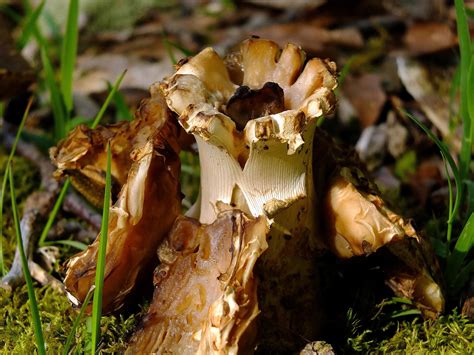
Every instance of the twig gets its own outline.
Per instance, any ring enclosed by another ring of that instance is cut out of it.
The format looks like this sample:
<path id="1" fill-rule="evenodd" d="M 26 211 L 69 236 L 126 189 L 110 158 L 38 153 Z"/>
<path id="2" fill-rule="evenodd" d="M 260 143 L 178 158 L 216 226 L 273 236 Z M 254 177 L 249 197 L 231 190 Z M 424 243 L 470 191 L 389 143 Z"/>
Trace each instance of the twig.
<path id="1" fill-rule="evenodd" d="M 51 275 L 39 265 L 34 262 L 30 260 L 28 264 L 30 272 L 32 277 L 43 286 L 49 285 L 50 286 L 57 291 L 62 292 L 60 293 L 65 293 L 65 288 L 62 282 L 61 282 Z"/>
<path id="2" fill-rule="evenodd" d="M 98 231 L 92 226 L 88 228 L 85 228 L 84 225 L 77 221 L 73 220 L 68 220 L 62 219 L 54 225 L 48 233 L 47 240 L 53 241 L 59 239 L 68 238 L 72 235 L 74 235 L 74 239 L 84 243 L 88 244 L 94 240 L 97 235 Z"/>
<path id="3" fill-rule="evenodd" d="M 101 215 L 94 210 L 88 203 L 76 193 L 72 191 L 67 194 L 63 203 L 63 209 L 67 212 L 73 213 L 76 216 L 90 224 L 96 231 L 96 232 L 100 230 L 101 222 Z"/>
<path id="4" fill-rule="evenodd" d="M 22 218 L 20 225 L 23 243 L 26 255 L 30 261 L 32 255 L 34 242 L 33 237 L 39 232 L 36 230 L 47 217 L 55 201 L 60 188 L 59 184 L 53 177 L 54 168 L 47 158 L 33 145 L 19 140 L 17 148 L 17 153 L 23 156 L 39 169 L 41 176 L 41 185 L 43 191 L 33 193 L 26 199 Z M 2 279 L 0 285 L 3 288 L 11 290 L 21 285 L 24 281 L 19 250 L 17 248 L 11 269 Z M 10 132 L 11 128 L 8 123 L 3 122 L 4 144 L 8 147 L 12 145 L 15 137 Z"/>
<path id="5" fill-rule="evenodd" d="M 34 242 L 33 238 L 38 232 L 37 228 L 46 218 L 53 205 L 59 189 L 57 187 L 56 191 L 48 191 L 36 192 L 30 195 L 26 200 L 23 215 L 20 225 L 23 243 L 26 254 L 30 260 L 31 258 Z M 7 275 L 5 275 L 1 281 L 1 287 L 10 290 L 20 286 L 24 281 L 19 250 L 17 248 L 12 266 Z"/>

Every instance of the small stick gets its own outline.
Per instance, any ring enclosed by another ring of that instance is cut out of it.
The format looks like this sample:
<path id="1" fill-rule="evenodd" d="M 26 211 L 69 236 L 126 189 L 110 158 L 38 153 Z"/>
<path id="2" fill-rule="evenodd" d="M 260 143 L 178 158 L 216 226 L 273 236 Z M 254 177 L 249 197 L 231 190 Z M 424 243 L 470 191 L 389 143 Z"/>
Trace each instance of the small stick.
<path id="1" fill-rule="evenodd" d="M 95 211 L 83 198 L 79 196 L 76 192 L 72 191 L 67 194 L 63 203 L 63 209 L 67 212 L 73 213 L 73 214 L 90 224 L 96 231 L 100 231 L 101 222 L 102 218 L 100 214 Z"/>
<path id="2" fill-rule="evenodd" d="M 43 286 L 49 285 L 50 286 L 57 291 L 62 292 L 60 293 L 65 293 L 65 288 L 62 282 L 58 280 L 50 274 L 39 265 L 31 260 L 30 260 L 28 264 L 29 269 L 32 277 Z"/>
<path id="3" fill-rule="evenodd" d="M 26 201 L 22 218 L 20 224 L 22 239 L 26 255 L 30 261 L 33 250 L 33 246 L 34 242 L 33 238 L 36 233 L 35 226 L 41 225 L 39 222 L 44 221 L 55 202 L 56 196 L 58 191 L 43 191 L 41 192 L 35 192 L 28 197 Z M 2 278 L 0 286 L 10 291 L 24 283 L 23 273 L 21 263 L 19 249 L 17 248 L 12 266 L 8 273 Z"/>

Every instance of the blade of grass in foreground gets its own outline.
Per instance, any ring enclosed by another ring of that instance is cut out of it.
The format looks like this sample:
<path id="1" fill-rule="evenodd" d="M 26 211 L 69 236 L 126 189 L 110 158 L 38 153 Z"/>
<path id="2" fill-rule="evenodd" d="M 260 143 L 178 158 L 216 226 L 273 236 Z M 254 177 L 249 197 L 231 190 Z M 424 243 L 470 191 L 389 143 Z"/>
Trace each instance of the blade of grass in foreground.
<path id="1" fill-rule="evenodd" d="M 85 299 L 75 320 L 74 321 L 70 332 L 66 341 L 65 345 L 63 349 L 63 355 L 67 355 L 74 339 L 75 333 L 76 335 L 76 330 L 80 322 L 89 303 L 91 298 L 94 293 L 95 287 L 93 284 L 87 294 Z"/>
<path id="2" fill-rule="evenodd" d="M 102 311 L 102 300 L 105 266 L 106 252 L 108 232 L 108 227 L 109 211 L 111 191 L 111 153 L 110 142 L 107 145 L 107 159 L 106 182 L 104 197 L 102 223 L 99 244 L 98 258 L 96 266 L 95 282 L 96 290 L 93 301 L 92 320 L 92 354 L 95 354 L 100 337 L 100 322 Z"/>
<path id="3" fill-rule="evenodd" d="M 15 139 L 8 158 L 6 167 L 3 178 L 1 190 L 0 203 L 0 268 L 1 276 L 5 276 L 6 272 L 3 255 L 3 208 L 4 198 L 6 190 L 7 177 L 11 162 L 15 153 L 18 142 L 22 131 L 30 110 L 32 103 L 32 98 L 30 98 L 17 131 Z"/>
<path id="4" fill-rule="evenodd" d="M 17 242 L 18 247 L 20 254 L 23 271 L 27 287 L 28 295 L 30 306 L 32 320 L 38 353 L 42 355 L 46 354 L 41 322 L 32 280 L 28 266 L 28 261 L 24 249 L 22 240 L 20 224 L 18 211 L 16 203 L 15 189 L 11 163 L 8 172 L 10 188 L 12 208 Z"/>
<path id="5" fill-rule="evenodd" d="M 62 42 L 60 74 L 61 81 L 60 84 L 61 91 L 67 114 L 69 117 L 73 107 L 73 93 L 72 89 L 73 83 L 73 73 L 77 55 L 78 35 L 78 17 L 79 11 L 78 4 L 78 0 L 70 0 L 69 5 L 68 16 L 66 24 L 66 30 Z"/>

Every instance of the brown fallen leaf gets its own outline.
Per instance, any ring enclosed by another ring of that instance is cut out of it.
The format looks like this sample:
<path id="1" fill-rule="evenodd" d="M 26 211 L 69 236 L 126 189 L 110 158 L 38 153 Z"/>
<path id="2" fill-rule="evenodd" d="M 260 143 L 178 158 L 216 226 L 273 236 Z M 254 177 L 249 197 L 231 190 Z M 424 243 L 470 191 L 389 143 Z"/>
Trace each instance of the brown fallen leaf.
<path id="1" fill-rule="evenodd" d="M 369 73 L 358 76 L 348 75 L 344 81 L 342 88 L 344 94 L 352 104 L 357 112 L 358 118 L 362 127 L 367 127 L 374 124 L 378 119 L 386 101 L 387 97 L 383 88 L 380 76 L 376 74 Z"/>
<path id="2" fill-rule="evenodd" d="M 135 88 L 147 90 L 151 82 L 159 79 L 169 74 L 173 68 L 170 59 L 166 56 L 162 61 L 151 63 L 131 56 L 127 56 L 120 54 L 103 54 L 99 55 L 83 55 L 78 57 L 77 66 L 75 72 L 74 91 L 86 95 L 92 93 L 107 91 L 107 82 L 114 82 L 124 69 L 127 69 L 127 73 L 124 78 L 121 87 L 124 88 Z"/>
<path id="3" fill-rule="evenodd" d="M 253 325 L 258 309 L 256 281 L 253 275 L 253 269 L 257 260 L 267 247 L 266 237 L 268 226 L 265 218 L 249 219 L 242 211 L 231 210 L 221 213 L 211 225 L 200 224 L 197 220 L 180 216 L 176 221 L 170 235 L 160 247 L 158 253 L 161 263 L 156 269 L 154 278 L 155 288 L 154 298 L 142 325 L 133 337 L 127 350 L 127 354 L 144 353 L 207 354 L 228 354 L 247 353 L 253 349 L 256 334 Z"/>
<path id="4" fill-rule="evenodd" d="M 450 142 L 450 146 L 459 152 L 460 146 L 460 139 L 457 131 L 451 132 L 449 126 L 449 95 L 443 94 L 435 84 L 435 79 L 436 74 L 431 71 L 419 61 L 402 56 L 398 56 L 397 59 L 398 74 L 405 88 L 416 101 L 427 117 L 435 127 L 439 130 L 446 141 Z"/>
<path id="5" fill-rule="evenodd" d="M 299 8 L 312 9 L 320 6 L 327 2 L 324 0 L 274 0 L 270 1 L 266 0 L 245 0 L 245 2 L 257 5 L 275 8 L 282 9 L 292 9 Z"/>
<path id="6" fill-rule="evenodd" d="M 247 35 L 255 35 L 272 40 L 283 46 L 290 42 L 305 48 L 309 52 L 320 56 L 328 54 L 328 47 L 337 47 L 360 48 L 364 45 L 364 41 L 360 32 L 354 28 L 347 28 L 331 30 L 306 23 L 285 23 L 283 24 L 275 24 L 254 30 Z"/>
<path id="7" fill-rule="evenodd" d="M 451 30 L 450 26 L 444 23 L 427 22 L 425 23 L 416 23 L 409 27 L 403 39 L 404 42 L 407 48 L 410 53 L 419 55 L 432 53 L 454 47 L 458 42 L 455 33 Z"/>

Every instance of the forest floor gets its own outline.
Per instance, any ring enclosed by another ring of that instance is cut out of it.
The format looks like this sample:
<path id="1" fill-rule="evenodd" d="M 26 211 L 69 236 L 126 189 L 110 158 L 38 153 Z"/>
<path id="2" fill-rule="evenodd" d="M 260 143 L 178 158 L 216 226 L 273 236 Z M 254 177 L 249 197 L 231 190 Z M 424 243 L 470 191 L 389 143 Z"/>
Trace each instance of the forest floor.
<path id="1" fill-rule="evenodd" d="M 326 119 L 322 127 L 338 140 L 355 147 L 385 199 L 394 209 L 415 222 L 416 228 L 431 240 L 443 270 L 446 266 L 446 225 L 450 199 L 448 178 L 438 147 L 404 112 L 408 111 L 433 131 L 446 145 L 454 157 L 459 154 L 462 142 L 458 81 L 459 45 L 454 4 L 446 1 L 360 1 L 356 7 L 351 1 L 217 1 L 166 1 L 160 0 L 120 1 L 120 7 L 112 0 L 94 1 L 82 0 L 80 4 L 78 51 L 73 84 L 76 123 L 85 122 L 97 114 L 113 83 L 126 67 L 127 72 L 103 120 L 106 124 L 130 118 L 152 83 L 172 73 L 173 63 L 210 45 L 222 53 L 234 49 L 241 40 L 254 36 L 273 40 L 282 46 L 289 42 L 300 45 L 310 57 L 330 58 L 336 62 L 339 74 L 338 103 L 335 115 Z M 460 289 L 449 295 L 445 314 L 435 320 L 425 320 L 408 301 L 395 297 L 382 280 L 377 284 L 380 289 L 376 296 L 364 289 L 365 281 L 349 283 L 345 292 L 352 295 L 341 307 L 343 331 L 318 339 L 330 343 L 337 353 L 474 353 L 474 322 L 465 315 L 474 316 L 474 305 L 470 311 L 464 301 L 474 302 L 472 274 Z M 49 133 L 53 126 L 53 110 L 47 94 L 48 83 L 42 70 L 38 43 L 30 37 L 25 43 L 18 44 L 27 28 L 28 11 L 15 0 L 1 6 L 0 16 L 0 52 L 6 48 L 5 42 L 11 41 L 26 60 L 8 60 L 0 56 L 0 85 L 2 132 L 6 133 L 5 125 L 18 125 L 30 95 L 36 96 L 21 142 L 33 142 L 38 151 L 47 159 L 47 148 L 55 144 L 55 137 Z M 0 287 L 0 353 L 32 354 L 36 349 L 29 311 L 26 285 L 12 289 Z M 43 285 L 34 281 L 48 353 L 57 353 L 62 349 L 77 313 L 63 292 L 47 279 Z M 102 317 L 102 353 L 121 353 L 150 301 L 140 300 L 139 305 L 122 313 Z M 51 63 L 59 68 L 60 45 L 67 12 L 67 1 L 49 0 L 36 24 L 50 44 Z M 33 162 L 20 150 L 13 159 L 16 194 L 21 212 L 28 196 L 40 188 L 40 164 Z M 58 281 L 64 279 L 64 262 L 78 251 L 73 245 L 32 247 L 32 259 Z M 59 226 L 51 231 L 52 239 L 79 238 L 84 244 L 97 234 L 97 228 L 71 212 L 61 211 L 56 219 Z M 184 168 L 181 180 L 185 209 L 196 198 L 199 187 L 198 159 L 187 151 L 181 157 Z M 2 241 L 4 262 L 7 268 L 13 263 L 16 241 L 8 188 L 4 196 Z M 79 324 L 73 351 L 80 354 L 90 345 L 87 339 L 90 329 L 88 320 Z M 454 225 L 453 236 L 460 235 L 469 209 L 474 207 L 473 168 L 469 176 L 472 206 L 463 207 Z M 340 272 L 350 279 L 359 265 L 354 261 L 340 264 Z M 0 148 L 0 176 L 4 176 L 9 154 L 5 143 Z M 68 235 L 66 226 L 81 226 Z M 469 21 L 471 36 L 474 31 L 474 20 L 471 16 Z M 377 272 L 367 272 L 366 278 L 378 278 Z M 466 259 L 466 265 L 473 260 L 472 249 Z M 474 2 L 466 2 L 468 9 L 474 9 Z M 4 68 L 10 77 L 2 77 Z"/>

